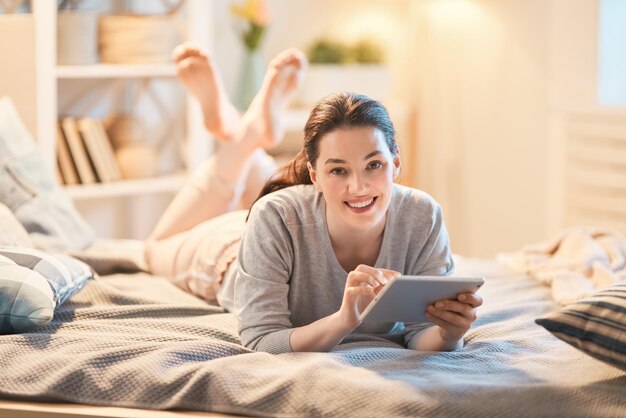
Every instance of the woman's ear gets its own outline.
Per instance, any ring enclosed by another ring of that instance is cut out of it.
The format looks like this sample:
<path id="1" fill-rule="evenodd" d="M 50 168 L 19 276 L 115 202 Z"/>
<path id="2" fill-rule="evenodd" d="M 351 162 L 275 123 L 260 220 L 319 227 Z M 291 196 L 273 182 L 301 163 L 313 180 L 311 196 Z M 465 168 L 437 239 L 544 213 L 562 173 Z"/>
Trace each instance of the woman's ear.
<path id="1" fill-rule="evenodd" d="M 313 184 L 318 191 L 321 192 L 321 189 L 317 181 L 317 173 L 313 167 L 312 166 L 310 162 L 307 162 L 307 166 L 309 173 L 310 178 Z"/>
<path id="2" fill-rule="evenodd" d="M 393 166 L 394 164 L 393 171 L 393 179 L 395 180 L 398 176 L 400 174 L 401 168 L 401 161 L 399 152 L 399 148 L 395 153 L 395 154 L 393 158 Z"/>

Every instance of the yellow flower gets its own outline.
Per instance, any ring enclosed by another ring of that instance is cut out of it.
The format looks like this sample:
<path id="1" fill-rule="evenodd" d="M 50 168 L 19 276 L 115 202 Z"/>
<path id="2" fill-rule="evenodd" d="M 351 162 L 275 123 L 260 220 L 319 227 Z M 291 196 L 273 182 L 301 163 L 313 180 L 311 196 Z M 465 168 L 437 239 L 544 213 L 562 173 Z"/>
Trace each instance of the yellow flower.
<path id="1" fill-rule="evenodd" d="M 231 5 L 231 13 L 238 18 L 242 19 L 246 23 L 240 34 L 247 49 L 251 51 L 258 49 L 262 40 L 266 26 L 268 25 L 270 18 L 269 13 L 269 9 L 265 0 L 244 0 L 244 2 L 236 5 Z"/>
<path id="2" fill-rule="evenodd" d="M 236 16 L 262 27 L 266 26 L 269 22 L 269 9 L 265 0 L 244 0 L 243 4 L 235 5 L 231 5 L 231 13 Z"/>

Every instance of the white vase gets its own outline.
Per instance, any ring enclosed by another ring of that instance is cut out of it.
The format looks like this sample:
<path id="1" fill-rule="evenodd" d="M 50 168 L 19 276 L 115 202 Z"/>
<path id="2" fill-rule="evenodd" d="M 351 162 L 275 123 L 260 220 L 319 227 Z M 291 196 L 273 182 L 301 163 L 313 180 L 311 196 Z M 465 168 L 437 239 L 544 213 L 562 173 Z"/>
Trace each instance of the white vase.
<path id="1" fill-rule="evenodd" d="M 298 98 L 299 105 L 308 107 L 315 104 L 322 98 L 328 95 L 344 91 L 348 91 L 366 95 L 377 100 L 384 100 L 389 98 L 391 89 L 391 76 L 387 67 L 383 65 L 371 64 L 351 64 L 347 65 L 335 64 L 311 64 L 308 69 Z"/>
<path id="2" fill-rule="evenodd" d="M 78 12 L 60 12 L 57 17 L 57 63 L 60 65 L 81 65 L 94 64 L 98 62 L 97 41 L 98 15 L 94 13 Z"/>
<path id="3" fill-rule="evenodd" d="M 240 71 L 240 75 L 236 105 L 240 111 L 245 112 L 261 87 L 265 70 L 262 56 L 259 50 L 247 50 L 246 48 L 243 63 L 243 65 Z"/>

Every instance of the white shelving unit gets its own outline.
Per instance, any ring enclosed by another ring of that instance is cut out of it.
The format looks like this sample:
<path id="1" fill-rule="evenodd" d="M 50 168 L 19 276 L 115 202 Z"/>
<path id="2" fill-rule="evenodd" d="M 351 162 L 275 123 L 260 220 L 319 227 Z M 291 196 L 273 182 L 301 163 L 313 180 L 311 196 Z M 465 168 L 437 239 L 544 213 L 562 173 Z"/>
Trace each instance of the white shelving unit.
<path id="1" fill-rule="evenodd" d="M 53 167 L 56 163 L 56 126 L 59 116 L 59 94 L 65 93 L 59 90 L 59 82 L 69 83 L 78 80 L 145 79 L 172 79 L 176 77 L 176 69 L 173 63 L 155 64 L 127 64 L 57 65 L 56 60 L 57 2 L 48 0 L 32 0 L 31 5 L 35 22 L 36 56 L 36 138 L 48 164 Z M 173 194 L 183 186 L 188 175 L 212 153 L 213 142 L 204 128 L 202 113 L 197 104 L 191 99 L 187 99 L 185 114 L 185 147 L 183 151 L 186 164 L 183 172 L 159 176 L 154 178 L 121 181 L 88 185 L 65 186 L 68 193 L 77 203 L 93 204 L 99 206 L 107 206 L 115 200 L 118 204 L 121 197 L 128 200 L 128 209 L 123 212 L 128 217 L 133 230 L 128 232 L 130 236 L 145 235 L 145 228 L 151 228 L 147 224 L 141 227 L 142 222 L 147 223 L 145 211 L 150 207 L 150 196 Z M 207 22 L 213 21 L 213 2 L 202 0 L 185 0 L 186 40 L 199 44 L 210 51 L 213 50 L 213 34 Z M 90 219 L 89 213 L 83 213 L 92 224 L 99 224 L 99 219 Z M 100 219 L 103 212 L 98 207 Z"/>
<path id="2" fill-rule="evenodd" d="M 36 136 L 47 159 L 51 165 L 55 163 L 55 128 L 58 117 L 58 80 L 101 79 L 171 78 L 176 76 L 175 66 L 171 63 L 159 64 L 102 64 L 69 66 L 56 64 L 56 23 L 57 15 L 56 2 L 48 0 L 32 0 L 32 7 L 36 25 L 37 89 L 37 131 Z M 186 118 L 187 154 L 191 157 L 187 169 L 192 170 L 212 152 L 212 141 L 204 129 L 201 114 L 196 104 L 190 100 L 187 106 Z M 213 13 L 212 2 L 200 0 L 186 0 L 187 40 L 195 42 L 212 51 L 213 47 L 212 34 L 206 22 L 212 20 Z M 80 187 L 76 187 L 72 194 L 76 197 L 80 197 Z M 106 187 L 106 183 L 98 186 Z"/>
<path id="3" fill-rule="evenodd" d="M 102 184 L 80 185 L 68 186 L 65 188 L 69 195 L 75 200 L 96 199 L 130 196 L 137 196 L 148 195 L 156 193 L 173 193 L 179 190 L 185 183 L 187 176 L 183 173 L 179 173 L 155 178 L 128 180 L 107 183 L 105 188 Z"/>
<path id="4" fill-rule="evenodd" d="M 133 225 L 126 238 L 141 238 L 154 220 L 154 211 L 159 212 L 151 199 L 156 197 L 161 201 L 179 190 L 184 184 L 188 175 L 210 156 L 213 151 L 213 142 L 204 127 L 201 109 L 194 99 L 189 96 L 185 106 L 185 145 L 183 151 L 186 165 L 183 171 L 153 178 L 70 186 L 64 188 L 77 204 L 78 208 L 92 225 L 98 225 L 103 218 L 127 217 L 126 222 Z M 101 63 L 90 65 L 56 65 L 57 2 L 49 0 L 31 0 L 32 12 L 35 20 L 36 58 L 36 137 L 49 165 L 56 165 L 56 125 L 60 114 L 64 110 L 59 108 L 60 98 L 68 94 L 65 90 L 59 91 L 61 83 L 65 86 L 80 82 L 91 82 L 96 83 L 100 80 L 129 80 L 176 79 L 176 69 L 173 63 L 153 64 L 107 64 Z M 209 23 L 216 19 L 216 7 L 214 2 L 205 0 L 185 0 L 186 40 L 199 44 L 211 52 L 215 50 L 214 27 Z M 308 117 L 308 110 L 290 110 L 285 121 L 287 131 L 301 131 Z M 119 204 L 120 199 L 127 201 L 127 210 L 107 209 L 110 205 Z M 89 213 L 96 207 L 97 216 L 92 219 Z M 115 223 L 124 220 L 106 220 Z M 108 0 L 113 3 L 120 3 L 115 0 Z"/>
<path id="5" fill-rule="evenodd" d="M 127 65 L 113 64 L 97 64 L 93 65 L 62 65 L 56 66 L 56 75 L 57 79 L 87 79 L 110 78 L 163 78 L 176 76 L 176 69 L 174 64 L 131 64 Z"/>

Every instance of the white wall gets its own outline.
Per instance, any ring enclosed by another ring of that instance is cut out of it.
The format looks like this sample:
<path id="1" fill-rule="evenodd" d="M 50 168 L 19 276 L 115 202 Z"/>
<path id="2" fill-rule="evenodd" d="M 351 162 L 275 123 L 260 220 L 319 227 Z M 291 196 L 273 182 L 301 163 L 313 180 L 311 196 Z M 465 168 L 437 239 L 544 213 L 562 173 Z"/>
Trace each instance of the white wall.
<path id="1" fill-rule="evenodd" d="M 36 92 L 35 88 L 36 80 L 35 63 L 36 65 L 35 48 L 34 21 L 31 15 L 21 13 L 13 15 L 0 15 L 0 57 L 3 57 L 0 66 L 0 97 L 5 96 L 11 97 L 20 115 L 31 134 L 35 137 L 37 130 L 36 111 Z M 5 41 L 12 38 L 11 42 Z"/>
<path id="2" fill-rule="evenodd" d="M 442 203 L 455 253 L 477 256 L 490 256 L 498 252 L 518 249 L 527 244 L 545 239 L 556 227 L 550 223 L 549 177 L 550 173 L 553 107 L 558 103 L 578 104 L 595 99 L 595 57 L 596 1 L 530 0 L 522 2 L 515 0 L 471 0 L 445 1 L 424 1 L 414 10 L 416 24 L 422 25 L 420 55 L 423 66 L 419 83 L 419 184 Z"/>
<path id="3" fill-rule="evenodd" d="M 387 53 L 387 62 L 393 74 L 393 82 L 392 89 L 394 98 L 400 101 L 408 101 L 410 93 L 405 82 L 411 79 L 411 56 L 407 47 L 410 39 L 411 25 L 409 11 L 412 0 L 381 1 L 377 0 L 267 0 L 271 13 L 271 23 L 268 28 L 262 47 L 263 57 L 268 60 L 286 48 L 295 47 L 305 50 L 317 37 L 328 36 L 349 41 L 365 36 L 372 36 L 384 45 Z M 215 8 L 217 19 L 215 30 L 216 38 L 216 58 L 227 88 L 232 98 L 236 93 L 236 89 L 242 57 L 242 44 L 237 37 L 236 26 L 228 10 L 231 0 L 216 0 Z"/>

